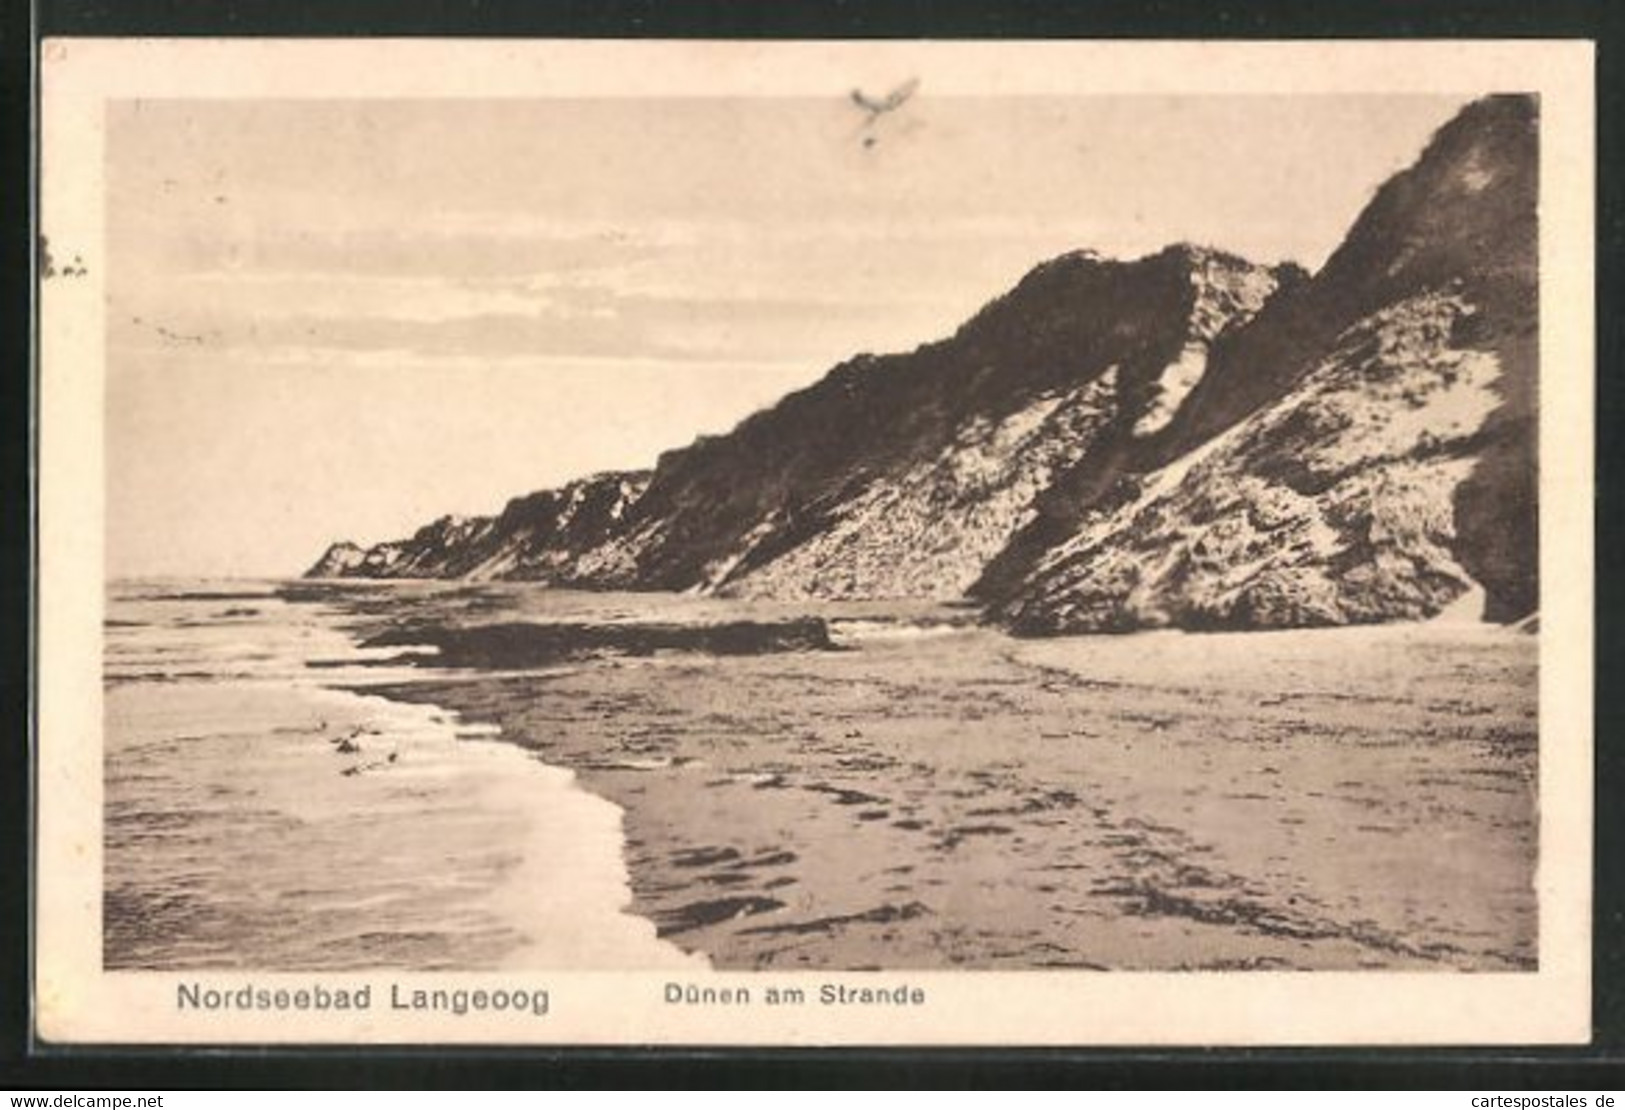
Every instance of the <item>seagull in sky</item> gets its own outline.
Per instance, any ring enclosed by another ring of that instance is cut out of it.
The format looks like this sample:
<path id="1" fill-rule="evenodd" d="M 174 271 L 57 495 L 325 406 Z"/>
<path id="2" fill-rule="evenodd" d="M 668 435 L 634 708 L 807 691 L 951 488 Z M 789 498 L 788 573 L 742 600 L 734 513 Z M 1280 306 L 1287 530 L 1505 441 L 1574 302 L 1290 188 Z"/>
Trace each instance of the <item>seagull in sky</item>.
<path id="1" fill-rule="evenodd" d="M 890 91 L 882 98 L 871 97 L 858 88 L 853 88 L 850 94 L 853 103 L 868 113 L 864 126 L 872 126 L 882 115 L 894 111 L 910 99 L 918 88 L 919 82 L 918 78 L 912 78 Z"/>

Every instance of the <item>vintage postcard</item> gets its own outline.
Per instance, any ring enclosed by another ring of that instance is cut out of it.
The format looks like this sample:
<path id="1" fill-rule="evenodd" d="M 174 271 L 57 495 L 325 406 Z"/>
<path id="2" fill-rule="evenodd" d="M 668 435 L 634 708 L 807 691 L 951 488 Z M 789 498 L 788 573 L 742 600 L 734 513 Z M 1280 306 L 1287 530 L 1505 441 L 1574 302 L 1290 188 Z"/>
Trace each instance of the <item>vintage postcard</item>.
<path id="1" fill-rule="evenodd" d="M 35 1017 L 43 1044 L 1213 1045 L 1582 1043 L 1590 1036 L 1593 58 L 1587 42 L 1056 43 L 55 40 L 42 47 Z"/>

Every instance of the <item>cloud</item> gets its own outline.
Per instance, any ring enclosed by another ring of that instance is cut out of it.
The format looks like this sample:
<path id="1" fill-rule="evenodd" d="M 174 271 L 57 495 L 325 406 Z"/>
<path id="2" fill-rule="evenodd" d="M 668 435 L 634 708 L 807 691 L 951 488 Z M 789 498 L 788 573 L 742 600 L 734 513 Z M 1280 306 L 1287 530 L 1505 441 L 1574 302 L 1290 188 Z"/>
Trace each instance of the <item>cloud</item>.
<path id="1" fill-rule="evenodd" d="M 859 212 L 839 219 L 763 221 L 726 217 L 607 219 L 487 210 L 445 210 L 411 224 L 353 205 L 338 222 L 329 211 L 307 224 L 222 214 L 203 232 L 148 225 L 154 248 L 137 252 L 125 241 L 119 257 L 132 260 L 114 275 L 110 341 L 121 350 L 175 353 L 184 344 L 248 357 L 274 349 L 341 365 L 368 351 L 439 360 L 559 357 L 702 360 L 795 359 L 823 367 L 857 352 L 906 349 L 943 336 L 993 296 L 1010 287 L 1035 261 L 1085 244 L 1137 254 L 1138 242 L 1107 242 L 1088 222 L 1046 222 L 1007 215 L 905 219 Z"/>
<path id="2" fill-rule="evenodd" d="M 405 352 L 418 359 L 579 357 L 695 360 L 832 359 L 847 354 L 857 337 L 898 321 L 896 306 L 883 303 L 806 301 L 794 299 L 743 301 L 627 296 L 578 289 L 535 300 L 504 293 L 522 306 L 520 311 L 486 311 L 484 297 L 460 292 L 457 307 L 439 301 L 439 310 L 421 313 L 403 301 L 386 312 L 304 311 L 273 315 L 243 303 L 225 307 L 220 302 L 158 317 L 122 317 L 114 332 L 114 347 L 128 351 L 184 353 L 193 350 L 251 356 L 256 352 L 290 349 L 343 359 L 357 352 Z"/>
<path id="3" fill-rule="evenodd" d="M 300 316 L 321 319 L 369 318 L 400 322 L 440 322 L 475 316 L 532 314 L 547 307 L 547 297 L 536 285 L 520 282 L 499 283 L 463 281 L 425 275 L 411 276 L 357 275 L 343 272 L 255 273 L 216 271 L 186 276 L 181 283 L 210 299 L 222 298 L 250 306 L 258 316 Z"/>

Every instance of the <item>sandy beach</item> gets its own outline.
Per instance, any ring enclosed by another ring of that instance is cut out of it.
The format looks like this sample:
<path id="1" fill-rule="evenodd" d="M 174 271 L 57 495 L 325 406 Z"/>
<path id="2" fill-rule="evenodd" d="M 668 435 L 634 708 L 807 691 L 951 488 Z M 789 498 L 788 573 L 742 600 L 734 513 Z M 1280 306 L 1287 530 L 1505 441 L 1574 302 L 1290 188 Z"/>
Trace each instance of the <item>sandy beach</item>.
<path id="1" fill-rule="evenodd" d="M 443 706 L 576 773 L 580 787 L 621 806 L 634 912 L 655 922 L 661 937 L 724 968 L 1531 969 L 1536 963 L 1536 637 L 1479 626 L 1442 625 L 1216 635 L 1154 634 L 1022 641 L 988 629 L 835 622 L 837 649 L 722 655 L 663 650 L 531 670 L 460 670 L 373 692 Z M 474 630 L 495 605 L 464 602 L 452 624 Z M 414 618 L 390 626 L 432 627 L 423 606 L 405 606 Z"/>

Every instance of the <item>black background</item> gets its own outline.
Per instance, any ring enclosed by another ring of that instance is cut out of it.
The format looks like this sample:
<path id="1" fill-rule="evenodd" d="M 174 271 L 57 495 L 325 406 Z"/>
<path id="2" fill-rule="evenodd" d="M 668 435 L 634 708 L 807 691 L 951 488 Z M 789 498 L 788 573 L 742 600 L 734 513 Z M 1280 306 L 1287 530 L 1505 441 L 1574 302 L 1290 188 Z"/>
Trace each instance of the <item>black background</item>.
<path id="1" fill-rule="evenodd" d="M 1006 1087 L 1306 1089 L 1317 1088 L 1569 1089 L 1584 1093 L 1625 1088 L 1625 863 L 1618 806 L 1625 806 L 1619 735 L 1625 710 L 1620 614 L 1625 597 L 1620 510 L 1622 458 L 1613 438 L 1625 402 L 1613 371 L 1621 354 L 1619 265 L 1625 214 L 1620 195 L 1620 53 L 1625 51 L 1625 5 L 1602 0 L 1342 3 L 1107 0 L 1100 2 L 748 0 L 369 0 L 38 0 L 32 8 L 7 0 L 0 4 L 0 106 L 5 174 L 0 179 L 0 338 L 7 357 L 0 379 L 0 746 L 0 1089 L 381 1088 Z M 30 684 L 34 527 L 31 434 L 36 369 L 30 344 L 33 284 L 29 251 L 36 209 L 31 156 L 37 39 L 52 36 L 369 36 L 1004 39 L 1065 38 L 1589 38 L 1597 41 L 1598 147 L 1596 866 L 1594 938 L 1594 1043 L 1581 1048 L 1390 1050 L 949 1050 L 243 1049 L 54 1049 L 29 1040 Z"/>

